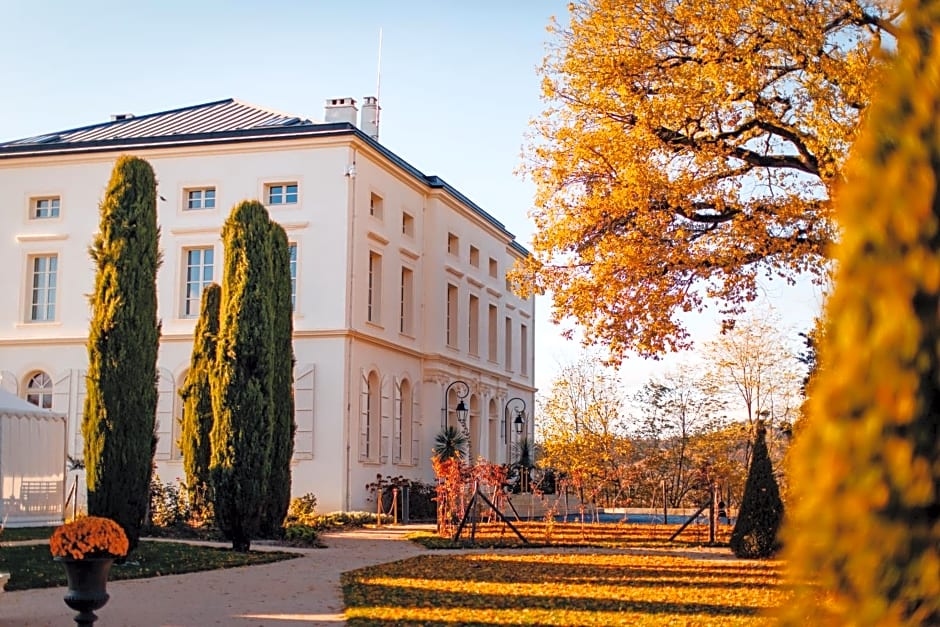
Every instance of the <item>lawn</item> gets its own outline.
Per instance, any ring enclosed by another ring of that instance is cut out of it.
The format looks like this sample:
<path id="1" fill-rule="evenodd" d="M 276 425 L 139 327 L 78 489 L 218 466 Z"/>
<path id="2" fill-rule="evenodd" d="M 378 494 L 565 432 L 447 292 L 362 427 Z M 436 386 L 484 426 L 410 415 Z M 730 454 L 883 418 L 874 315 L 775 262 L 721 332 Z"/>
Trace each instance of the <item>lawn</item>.
<path id="1" fill-rule="evenodd" d="M 133 579 L 266 563 L 298 557 L 296 553 L 274 551 L 239 553 L 226 549 L 171 542 L 142 541 L 137 549 L 124 564 L 112 566 L 109 580 Z M 5 587 L 7 591 L 66 585 L 64 566 L 53 560 L 47 544 L 36 545 L 6 546 L 0 548 L 0 571 L 10 572 L 11 576 Z"/>
<path id="2" fill-rule="evenodd" d="M 404 625 L 617 625 L 760 625 L 773 623 L 764 613 L 780 605 L 786 597 L 780 586 L 781 563 L 773 561 L 746 561 L 723 558 L 692 558 L 658 550 L 634 550 L 632 554 L 550 553 L 526 554 L 502 551 L 484 554 L 429 555 L 344 573 L 342 580 L 348 624 L 354 627 Z"/>
<path id="3" fill-rule="evenodd" d="M 5 542 L 45 539 L 49 539 L 56 528 L 55 526 L 44 526 L 42 527 L 31 527 L 15 528 L 5 527 L 0 535 L 0 541 Z"/>

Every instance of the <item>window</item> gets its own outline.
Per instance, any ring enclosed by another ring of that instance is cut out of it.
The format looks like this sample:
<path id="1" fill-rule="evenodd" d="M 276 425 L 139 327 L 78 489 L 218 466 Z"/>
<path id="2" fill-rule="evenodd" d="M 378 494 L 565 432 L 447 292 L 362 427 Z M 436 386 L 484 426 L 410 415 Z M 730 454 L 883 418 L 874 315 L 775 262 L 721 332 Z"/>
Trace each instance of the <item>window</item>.
<path id="1" fill-rule="evenodd" d="M 447 246 L 447 252 L 452 255 L 457 256 L 459 255 L 459 237 L 452 233 L 448 233 Z"/>
<path id="2" fill-rule="evenodd" d="M 402 234 L 409 237 L 414 238 L 415 232 L 414 217 L 407 212 L 403 212 L 402 217 Z"/>
<path id="3" fill-rule="evenodd" d="M 496 259 L 492 258 L 489 258 L 489 275 L 494 278 L 498 277 L 498 265 Z"/>
<path id="4" fill-rule="evenodd" d="M 511 371 L 513 362 L 512 357 L 512 319 L 506 316 L 505 321 L 505 368 L 507 371 Z"/>
<path id="5" fill-rule="evenodd" d="M 446 307 L 446 345 L 453 347 L 457 347 L 457 310 L 458 288 L 452 284 L 447 284 Z"/>
<path id="6" fill-rule="evenodd" d="M 185 190 L 186 196 L 186 210 L 194 210 L 211 209 L 215 208 L 216 195 L 216 191 L 214 187 L 208 187 L 206 188 L 197 188 Z"/>
<path id="7" fill-rule="evenodd" d="M 471 245 L 469 249 L 469 254 L 470 264 L 475 267 L 479 268 L 479 249 Z"/>
<path id="8" fill-rule="evenodd" d="M 471 355 L 479 356 L 479 298 L 471 294 L 469 298 L 469 329 L 468 335 L 469 341 L 468 350 Z"/>
<path id="9" fill-rule="evenodd" d="M 520 349 L 520 371 L 522 375 L 527 375 L 528 371 L 528 330 L 527 325 L 523 324 L 520 327 L 520 340 L 521 344 Z"/>
<path id="10" fill-rule="evenodd" d="M 57 254 L 30 257 L 31 286 L 29 320 L 37 322 L 55 321 L 56 288 L 57 284 Z"/>
<path id="11" fill-rule="evenodd" d="M 46 219 L 59 217 L 60 207 L 60 197 L 55 197 L 33 198 L 30 203 L 31 207 L 30 216 L 31 219 Z"/>
<path id="12" fill-rule="evenodd" d="M 380 220 L 383 219 L 383 199 L 373 192 L 370 196 L 370 204 L 369 211 L 370 215 Z"/>
<path id="13" fill-rule="evenodd" d="M 494 363 L 498 361 L 498 331 L 497 327 L 498 319 L 497 305 L 489 305 L 488 318 L 488 360 Z"/>
<path id="14" fill-rule="evenodd" d="M 266 197 L 268 205 L 276 205 L 297 204 L 298 200 L 298 183 L 271 184 L 266 186 Z"/>
<path id="15" fill-rule="evenodd" d="M 368 267 L 367 320 L 374 323 L 380 322 L 381 316 L 381 299 L 382 267 L 382 256 L 375 252 L 369 252 Z"/>
<path id="16" fill-rule="evenodd" d="M 51 377 L 44 372 L 36 372 L 28 381 L 26 388 L 26 400 L 31 403 L 41 408 L 52 409 L 53 393 L 53 383 Z"/>
<path id="17" fill-rule="evenodd" d="M 291 282 L 291 311 L 296 311 L 297 279 L 297 243 L 289 243 L 289 263 Z"/>
<path id="18" fill-rule="evenodd" d="M 410 268 L 402 267 L 401 272 L 400 332 L 409 335 L 413 333 L 413 305 L 414 301 L 413 272 Z"/>
<path id="19" fill-rule="evenodd" d="M 204 288 L 212 282 L 214 266 L 214 251 L 212 247 L 204 247 L 202 248 L 193 248 L 184 250 L 185 269 L 184 294 L 182 316 L 188 318 L 199 316 L 201 298 Z"/>

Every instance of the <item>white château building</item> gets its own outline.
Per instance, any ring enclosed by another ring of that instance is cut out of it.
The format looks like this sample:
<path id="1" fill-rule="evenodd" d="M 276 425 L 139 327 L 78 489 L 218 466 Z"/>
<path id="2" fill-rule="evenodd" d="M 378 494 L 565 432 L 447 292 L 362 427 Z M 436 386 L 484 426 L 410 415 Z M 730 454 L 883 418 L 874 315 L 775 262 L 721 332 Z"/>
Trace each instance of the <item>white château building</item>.
<path id="1" fill-rule="evenodd" d="M 367 96 L 358 127 L 356 102 L 350 98 L 328 100 L 322 124 L 230 99 L 141 116 L 125 114 L 85 127 L 0 144 L 0 294 L 0 388 L 68 416 L 67 454 L 82 455 L 81 419 L 87 363 L 86 346 L 94 272 L 88 249 L 99 222 L 98 208 L 117 156 L 128 154 L 148 159 L 157 174 L 163 263 L 157 281 L 162 334 L 158 360 L 159 382 L 157 472 L 164 482 L 184 477 L 178 442 L 181 403 L 178 392 L 189 366 L 193 334 L 203 285 L 221 280 L 223 248 L 219 231 L 232 206 L 245 199 L 260 199 L 286 231 L 291 244 L 294 311 L 296 434 L 292 486 L 293 494 L 316 493 L 321 511 L 371 508 L 365 486 L 380 474 L 431 481 L 431 447 L 444 422 L 457 426 L 456 407 L 465 403 L 471 455 L 505 463 L 517 436 L 513 426 L 523 405 L 531 416 L 534 390 L 534 300 L 516 297 L 507 286 L 506 271 L 527 252 L 499 221 L 438 177 L 423 174 L 377 141 L 377 101 Z"/>

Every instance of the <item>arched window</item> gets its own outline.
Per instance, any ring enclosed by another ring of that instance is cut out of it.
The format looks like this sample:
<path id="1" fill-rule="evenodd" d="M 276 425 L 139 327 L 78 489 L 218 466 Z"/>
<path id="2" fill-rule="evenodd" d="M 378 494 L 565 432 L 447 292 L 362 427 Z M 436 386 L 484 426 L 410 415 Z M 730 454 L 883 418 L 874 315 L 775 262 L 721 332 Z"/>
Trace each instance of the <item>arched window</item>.
<path id="1" fill-rule="evenodd" d="M 32 375 L 27 382 L 26 391 L 26 400 L 31 403 L 45 409 L 51 409 L 53 398 L 53 383 L 51 377 L 44 372 L 40 371 Z"/>

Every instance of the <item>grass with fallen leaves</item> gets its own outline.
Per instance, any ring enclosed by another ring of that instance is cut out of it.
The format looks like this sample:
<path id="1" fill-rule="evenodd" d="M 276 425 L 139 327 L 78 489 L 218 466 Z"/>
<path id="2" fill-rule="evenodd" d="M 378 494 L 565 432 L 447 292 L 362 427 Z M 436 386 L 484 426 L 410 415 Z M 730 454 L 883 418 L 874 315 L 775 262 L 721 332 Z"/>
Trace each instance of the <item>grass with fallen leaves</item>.
<path id="1" fill-rule="evenodd" d="M 647 551 L 627 554 L 551 553 L 525 554 L 502 552 L 466 555 L 428 555 L 344 573 L 342 579 L 348 625 L 355 627 L 389 627 L 393 625 L 539 625 L 578 626 L 609 625 L 761 625 L 773 622 L 764 614 L 782 603 L 786 596 L 780 585 L 781 563 L 772 561 L 743 561 L 720 556 L 690 557 L 673 552 Z"/>

